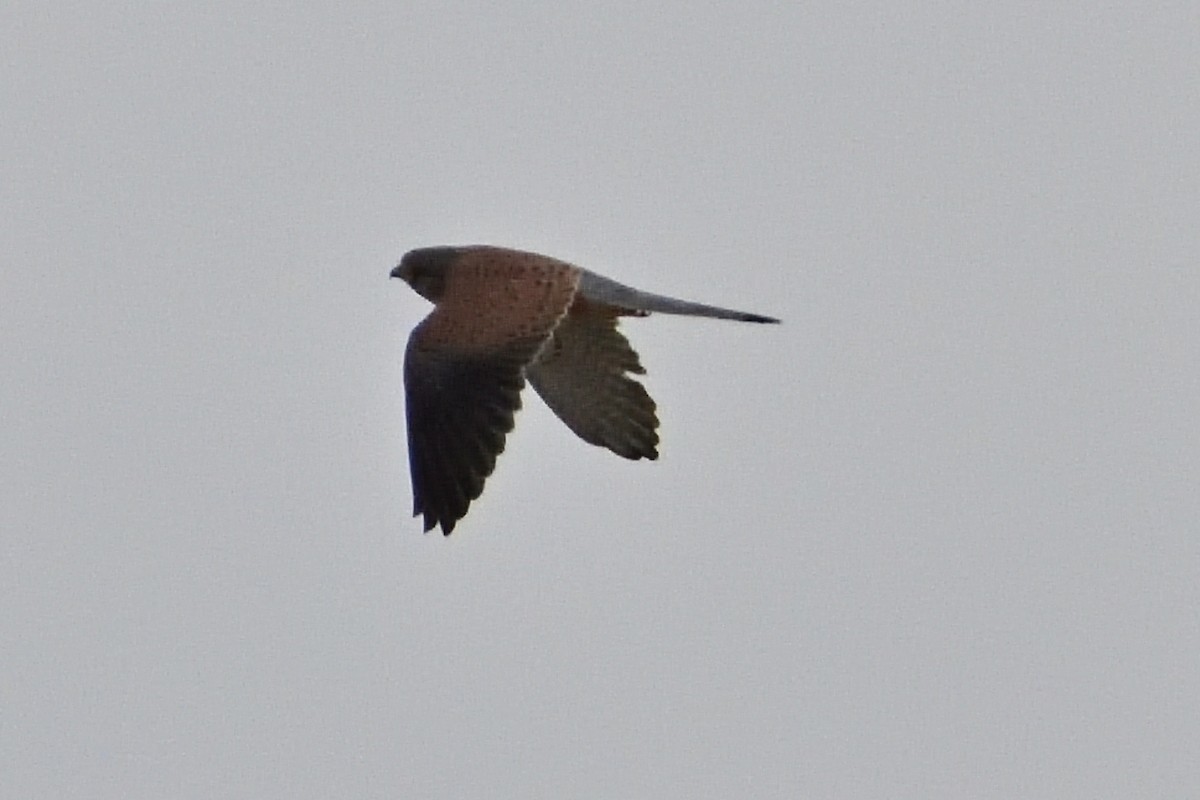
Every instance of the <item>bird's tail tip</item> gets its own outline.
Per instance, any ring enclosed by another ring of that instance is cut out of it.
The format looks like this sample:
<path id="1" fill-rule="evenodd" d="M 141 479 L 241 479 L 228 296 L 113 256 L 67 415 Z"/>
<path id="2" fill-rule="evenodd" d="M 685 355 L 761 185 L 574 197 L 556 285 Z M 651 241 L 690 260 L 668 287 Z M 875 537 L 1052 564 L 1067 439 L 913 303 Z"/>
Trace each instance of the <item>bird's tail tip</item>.
<path id="1" fill-rule="evenodd" d="M 781 320 L 780 319 L 764 315 L 749 313 L 744 313 L 738 318 L 742 321 L 757 323 L 772 324 L 780 324 Z"/>

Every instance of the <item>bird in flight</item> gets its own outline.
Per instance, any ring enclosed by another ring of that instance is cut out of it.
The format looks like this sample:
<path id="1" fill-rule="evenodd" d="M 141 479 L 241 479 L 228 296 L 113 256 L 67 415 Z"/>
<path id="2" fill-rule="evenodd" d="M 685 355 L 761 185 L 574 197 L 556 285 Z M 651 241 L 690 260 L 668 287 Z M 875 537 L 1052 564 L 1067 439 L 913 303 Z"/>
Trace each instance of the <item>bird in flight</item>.
<path id="1" fill-rule="evenodd" d="M 520 393 L 527 379 L 553 412 L 584 441 L 606 448 L 629 460 L 658 458 L 657 407 L 642 385 L 628 375 L 645 373 L 638 356 L 617 326 L 619 317 L 662 313 L 776 324 L 775 318 L 695 303 L 640 291 L 561 260 L 534 253 L 489 246 L 441 246 L 411 250 L 389 274 L 402 279 L 436 307 L 409 335 L 404 364 L 408 442 L 414 516 L 422 515 L 426 533 L 438 525 L 448 536 L 484 487 L 521 405 Z"/>

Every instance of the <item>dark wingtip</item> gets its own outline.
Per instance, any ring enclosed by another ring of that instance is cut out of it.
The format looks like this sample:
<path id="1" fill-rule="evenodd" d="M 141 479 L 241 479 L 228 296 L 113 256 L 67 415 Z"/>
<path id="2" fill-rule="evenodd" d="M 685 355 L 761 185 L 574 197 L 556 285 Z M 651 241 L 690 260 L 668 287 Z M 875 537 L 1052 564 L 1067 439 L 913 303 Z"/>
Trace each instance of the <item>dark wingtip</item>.
<path id="1" fill-rule="evenodd" d="M 764 315 L 752 314 L 744 314 L 743 321 L 758 323 L 780 324 L 782 320 Z"/>
<path id="2" fill-rule="evenodd" d="M 428 533 L 440 526 L 444 536 L 449 536 L 457 524 L 458 518 L 447 516 L 440 518 L 438 514 L 422 507 L 414 508 L 413 517 L 422 516 L 423 533 Z"/>

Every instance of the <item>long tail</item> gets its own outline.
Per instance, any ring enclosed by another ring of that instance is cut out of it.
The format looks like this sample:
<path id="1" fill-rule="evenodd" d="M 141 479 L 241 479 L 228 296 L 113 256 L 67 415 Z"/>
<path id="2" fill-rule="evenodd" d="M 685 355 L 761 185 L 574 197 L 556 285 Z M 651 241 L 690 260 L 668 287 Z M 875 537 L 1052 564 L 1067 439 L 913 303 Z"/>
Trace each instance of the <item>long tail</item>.
<path id="1" fill-rule="evenodd" d="M 766 316 L 687 301 L 641 291 L 583 269 L 578 291 L 587 300 L 637 311 L 706 317 L 760 323 L 780 323 L 778 319 Z"/>

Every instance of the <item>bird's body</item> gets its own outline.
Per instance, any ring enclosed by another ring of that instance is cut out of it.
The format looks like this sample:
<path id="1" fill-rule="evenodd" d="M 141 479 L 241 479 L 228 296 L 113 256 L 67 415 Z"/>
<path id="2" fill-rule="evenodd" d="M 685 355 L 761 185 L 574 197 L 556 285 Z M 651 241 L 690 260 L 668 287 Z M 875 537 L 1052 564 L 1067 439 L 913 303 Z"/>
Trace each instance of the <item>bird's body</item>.
<path id="1" fill-rule="evenodd" d="M 390 275 L 402 278 L 436 307 L 411 334 L 405 356 L 408 440 L 415 515 L 423 515 L 426 532 L 439 524 L 447 536 L 479 495 L 512 428 L 526 378 L 553 411 L 581 438 L 629 459 L 657 458 L 656 406 L 641 384 L 628 374 L 645 374 L 637 355 L 616 327 L 619 317 L 666 313 L 768 323 L 777 319 L 642 292 L 560 260 L 532 253 L 487 246 L 422 248 L 408 252 Z"/>

